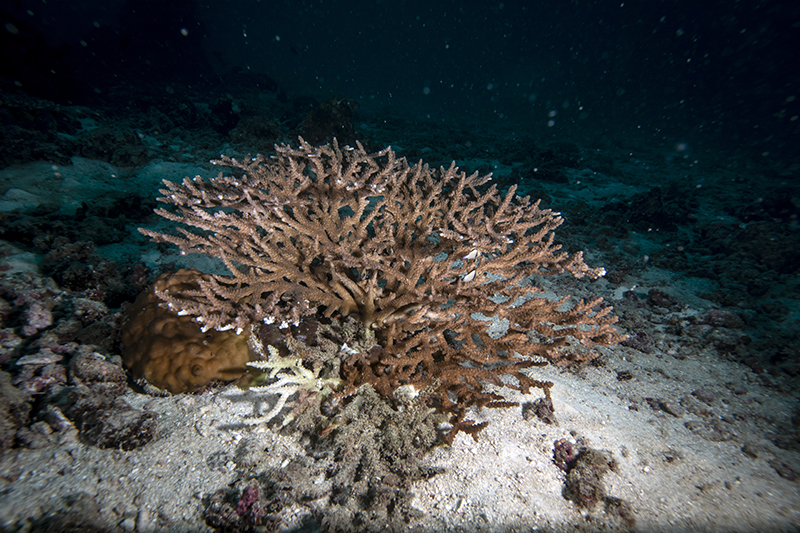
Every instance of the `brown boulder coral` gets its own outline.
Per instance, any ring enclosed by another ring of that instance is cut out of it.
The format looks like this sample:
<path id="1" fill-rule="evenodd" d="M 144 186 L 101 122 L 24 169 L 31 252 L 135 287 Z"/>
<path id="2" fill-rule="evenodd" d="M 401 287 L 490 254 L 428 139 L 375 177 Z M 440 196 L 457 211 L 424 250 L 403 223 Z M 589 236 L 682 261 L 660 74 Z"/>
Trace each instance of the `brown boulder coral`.
<path id="1" fill-rule="evenodd" d="M 121 332 L 124 349 L 122 354 L 124 363 L 136 380 L 143 379 L 158 388 L 173 393 L 192 391 L 214 380 L 231 381 L 242 375 L 250 358 L 250 351 L 247 344 L 247 335 L 231 331 L 203 330 L 192 317 L 182 315 L 176 310 L 170 309 L 156 294 L 181 293 L 198 288 L 198 280 L 206 280 L 210 277 L 194 269 L 181 269 L 175 273 L 161 275 L 150 288 L 142 292 L 126 313 Z"/>

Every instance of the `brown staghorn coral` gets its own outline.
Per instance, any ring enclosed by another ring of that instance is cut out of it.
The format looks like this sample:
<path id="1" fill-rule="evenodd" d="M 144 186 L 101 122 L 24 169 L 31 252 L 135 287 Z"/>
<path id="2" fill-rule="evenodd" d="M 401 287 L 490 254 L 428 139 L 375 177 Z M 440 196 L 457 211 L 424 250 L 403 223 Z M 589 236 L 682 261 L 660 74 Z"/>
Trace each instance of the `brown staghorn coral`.
<path id="1" fill-rule="evenodd" d="M 599 278 L 606 271 L 586 266 L 580 252 L 571 256 L 554 243 L 554 231 L 563 221 L 559 215 L 515 194 L 516 186 L 501 195 L 488 176 L 468 175 L 454 166 L 435 170 L 422 163 L 411 165 L 388 148 L 370 155 L 363 147 L 311 146 L 300 138 L 300 147 L 276 146 L 276 156 L 239 159 L 224 158 L 212 163 L 233 168 L 233 176 L 185 178 L 180 184 L 166 181 L 160 201 L 175 207 L 155 210 L 162 217 L 184 225 L 176 236 L 140 229 L 155 241 L 176 244 L 183 254 L 201 253 L 221 259 L 231 273 L 198 278 L 196 290 L 160 291 L 157 295 L 171 307 L 193 317 L 206 329 L 244 331 L 249 325 L 261 322 L 287 328 L 310 314 L 358 316 L 367 333 L 357 349 L 342 350 L 341 376 L 349 392 L 368 381 L 386 398 L 402 387 L 432 391 L 429 402 L 452 415 L 449 441 L 457 431 L 477 432 L 482 427 L 464 419 L 469 406 L 509 406 L 499 394 L 485 390 L 484 383 L 501 384 L 500 375 L 514 376 L 511 385 L 527 393 L 531 387 L 542 388 L 548 396 L 550 384 L 532 379 L 524 370 L 534 366 L 592 359 L 593 352 L 578 347 L 613 343 L 622 339 L 612 325 L 617 320 L 599 298 L 591 301 L 549 300 L 536 284 L 537 277 L 568 272 L 577 277 Z M 491 322 L 504 326 L 504 332 L 489 332 Z"/>

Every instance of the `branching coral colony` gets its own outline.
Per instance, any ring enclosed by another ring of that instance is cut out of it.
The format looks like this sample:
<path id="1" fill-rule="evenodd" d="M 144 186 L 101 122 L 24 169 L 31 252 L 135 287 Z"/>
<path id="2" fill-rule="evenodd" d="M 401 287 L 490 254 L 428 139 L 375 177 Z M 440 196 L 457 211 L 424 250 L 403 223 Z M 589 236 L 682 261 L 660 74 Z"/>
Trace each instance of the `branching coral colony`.
<path id="1" fill-rule="evenodd" d="M 357 317 L 363 325 L 360 341 L 340 352 L 339 372 L 344 396 L 367 382 L 389 400 L 397 389 L 426 392 L 429 405 L 451 415 L 448 443 L 459 430 L 475 434 L 484 426 L 465 419 L 468 408 L 509 406 L 500 394 L 487 390 L 484 384 L 508 385 L 528 394 L 531 387 L 542 388 L 548 397 L 551 383 L 535 380 L 524 371 L 534 366 L 593 359 L 594 353 L 579 346 L 608 345 L 622 339 L 612 325 L 617 320 L 599 298 L 591 301 L 545 298 L 536 278 L 566 272 L 578 277 L 598 278 L 606 272 L 601 268 L 588 268 L 579 252 L 571 256 L 554 243 L 554 231 L 562 222 L 560 215 L 516 195 L 514 185 L 503 197 L 494 185 L 487 187 L 491 176 L 467 175 L 454 165 L 435 170 L 422 163 L 411 165 L 388 148 L 368 154 L 362 145 L 341 147 L 336 143 L 315 148 L 300 138 L 300 147 L 276 146 L 276 155 L 238 160 L 225 157 L 212 163 L 233 168 L 233 176 L 185 179 L 179 184 L 166 181 L 160 201 L 175 208 L 155 210 L 162 217 L 184 225 L 176 236 L 140 229 L 155 241 L 176 244 L 183 254 L 200 253 L 220 258 L 231 273 L 197 279 L 199 290 L 158 293 L 168 307 L 193 317 L 206 329 L 245 331 L 258 323 L 273 324 L 285 329 L 315 315 L 328 318 Z M 489 334 L 487 320 L 507 325 L 505 332 Z"/>

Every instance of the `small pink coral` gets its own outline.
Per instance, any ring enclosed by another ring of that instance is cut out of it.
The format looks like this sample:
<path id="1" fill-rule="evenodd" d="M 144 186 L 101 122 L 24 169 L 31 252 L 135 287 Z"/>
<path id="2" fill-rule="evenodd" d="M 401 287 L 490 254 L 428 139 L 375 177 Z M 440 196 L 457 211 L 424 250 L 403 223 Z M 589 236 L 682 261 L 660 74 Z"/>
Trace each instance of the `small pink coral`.
<path id="1" fill-rule="evenodd" d="M 26 336 L 34 335 L 37 331 L 51 326 L 53 322 L 52 314 L 49 308 L 41 302 L 32 302 L 25 312 L 26 324 L 22 329 L 22 333 Z"/>
<path id="2" fill-rule="evenodd" d="M 243 491 L 236 510 L 237 515 L 241 516 L 248 512 L 253 504 L 260 498 L 260 489 L 255 485 L 248 485 Z"/>

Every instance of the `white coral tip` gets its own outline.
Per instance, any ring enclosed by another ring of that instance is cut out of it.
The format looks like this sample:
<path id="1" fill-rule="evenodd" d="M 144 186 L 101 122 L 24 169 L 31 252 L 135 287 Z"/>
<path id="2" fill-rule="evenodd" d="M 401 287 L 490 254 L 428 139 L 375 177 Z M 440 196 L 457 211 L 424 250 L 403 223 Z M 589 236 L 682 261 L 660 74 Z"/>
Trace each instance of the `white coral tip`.
<path id="1" fill-rule="evenodd" d="M 345 343 L 341 346 L 341 351 L 349 355 L 357 354 L 359 352 L 356 350 L 351 348 Z"/>

